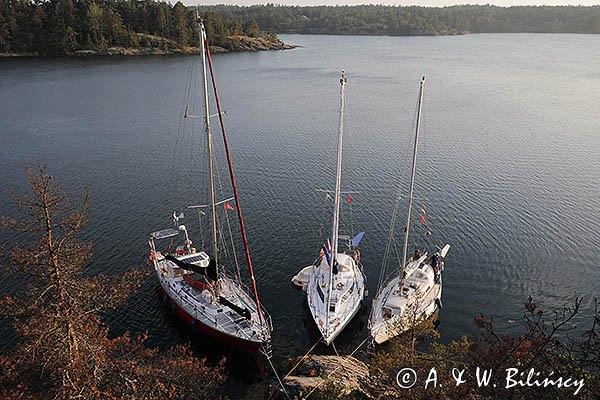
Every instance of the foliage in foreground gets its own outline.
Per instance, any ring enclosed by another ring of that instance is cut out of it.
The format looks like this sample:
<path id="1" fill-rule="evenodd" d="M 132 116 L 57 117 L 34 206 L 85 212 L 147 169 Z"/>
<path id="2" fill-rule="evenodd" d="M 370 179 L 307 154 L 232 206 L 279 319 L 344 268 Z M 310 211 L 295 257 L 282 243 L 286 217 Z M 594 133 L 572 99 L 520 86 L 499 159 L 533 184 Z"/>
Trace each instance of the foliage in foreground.
<path id="1" fill-rule="evenodd" d="M 138 269 L 115 277 L 91 276 L 83 271 L 90 258 L 92 245 L 79 240 L 79 233 L 89 220 L 88 191 L 84 191 L 80 201 L 76 201 L 61 191 L 59 185 L 47 172 L 43 165 L 34 170 L 26 169 L 32 193 L 27 196 L 14 196 L 22 220 L 2 217 L 2 228 L 24 233 L 30 241 L 24 245 L 15 245 L 3 264 L 5 273 L 29 279 L 27 290 L 15 296 L 4 295 L 0 311 L 5 320 L 11 320 L 19 340 L 11 353 L 0 355 L 0 398 L 66 399 L 70 398 L 91 399 L 124 398 L 143 399 L 186 398 L 213 399 L 223 381 L 223 364 L 209 368 L 204 361 L 193 356 L 188 346 L 177 346 L 164 353 L 145 346 L 146 337 L 132 338 L 126 335 L 112 339 L 108 338 L 108 328 L 100 323 L 100 315 L 121 305 L 139 286 L 144 273 Z"/>
<path id="2" fill-rule="evenodd" d="M 493 320 L 482 315 L 475 316 L 475 322 L 482 335 L 471 339 L 464 337 L 447 345 L 436 343 L 433 328 L 426 332 L 420 324 L 417 345 L 411 339 L 411 334 L 401 336 L 373 356 L 370 368 L 371 380 L 367 389 L 375 398 L 386 399 L 408 398 L 413 399 L 533 399 L 595 399 L 600 397 L 600 316 L 597 306 L 589 328 L 582 336 L 570 337 L 575 332 L 572 322 L 579 312 L 581 299 L 576 299 L 573 306 L 556 313 L 550 318 L 530 299 L 526 304 L 523 319 L 524 331 L 518 336 L 500 334 Z M 563 377 L 577 379 L 584 379 L 585 385 L 575 397 L 574 388 L 540 387 L 528 387 L 516 386 L 505 389 L 506 368 L 516 368 L 527 373 L 532 368 L 541 373 L 538 379 Z M 402 389 L 396 384 L 397 374 L 403 367 L 410 367 L 416 371 L 419 381 L 411 389 Z M 478 387 L 476 377 L 476 367 L 494 372 L 492 383 Z M 452 374 L 452 369 L 465 370 L 463 377 L 467 382 L 457 387 Z M 425 382 L 432 368 L 436 369 L 438 386 L 431 385 L 425 390 Z"/>

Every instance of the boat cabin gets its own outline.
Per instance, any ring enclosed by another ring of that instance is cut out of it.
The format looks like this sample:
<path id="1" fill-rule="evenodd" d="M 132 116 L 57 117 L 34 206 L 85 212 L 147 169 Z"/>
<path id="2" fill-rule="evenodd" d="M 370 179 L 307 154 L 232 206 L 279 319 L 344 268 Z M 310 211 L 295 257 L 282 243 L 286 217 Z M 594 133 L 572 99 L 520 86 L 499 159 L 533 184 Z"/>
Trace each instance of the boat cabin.
<path id="1" fill-rule="evenodd" d="M 402 310 L 411 302 L 418 297 L 423 297 L 427 295 L 434 286 L 435 280 L 435 274 L 432 267 L 426 263 L 427 252 L 417 260 L 409 263 L 406 267 L 403 274 L 403 278 L 400 282 L 400 286 L 393 290 L 385 302 L 382 307 L 382 315 L 384 319 L 388 319 L 395 315 L 402 315 Z"/>

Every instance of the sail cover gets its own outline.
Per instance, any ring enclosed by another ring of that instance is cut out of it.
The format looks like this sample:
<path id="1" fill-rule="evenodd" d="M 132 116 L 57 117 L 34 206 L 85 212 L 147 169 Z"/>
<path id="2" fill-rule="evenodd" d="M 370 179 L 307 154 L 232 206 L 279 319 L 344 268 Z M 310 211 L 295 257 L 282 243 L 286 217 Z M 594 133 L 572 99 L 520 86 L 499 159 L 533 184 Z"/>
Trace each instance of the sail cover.
<path id="1" fill-rule="evenodd" d="M 225 298 L 221 296 L 219 298 L 219 303 L 220 303 L 228 307 L 240 315 L 244 317 L 248 320 L 252 319 L 251 318 L 251 314 L 249 310 L 245 308 L 242 308 L 234 304 Z"/>
<path id="2" fill-rule="evenodd" d="M 173 237 L 179 234 L 179 231 L 175 229 L 169 228 L 170 229 L 166 229 L 156 232 L 152 233 L 152 238 L 157 239 L 163 239 Z"/>
<path id="3" fill-rule="evenodd" d="M 218 280 L 217 270 L 215 260 L 211 257 L 208 267 L 203 267 L 193 264 L 182 261 L 176 258 L 171 255 L 166 255 L 164 258 L 176 264 L 180 268 L 190 271 L 198 272 L 204 275 L 210 279 L 214 281 Z"/>

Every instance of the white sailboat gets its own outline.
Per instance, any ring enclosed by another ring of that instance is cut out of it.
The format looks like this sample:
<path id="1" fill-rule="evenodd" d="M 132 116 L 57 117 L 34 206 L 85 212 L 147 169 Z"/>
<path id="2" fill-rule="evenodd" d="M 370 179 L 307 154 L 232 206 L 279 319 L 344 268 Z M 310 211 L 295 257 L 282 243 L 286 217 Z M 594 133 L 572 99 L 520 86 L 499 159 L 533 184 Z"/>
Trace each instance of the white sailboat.
<path id="1" fill-rule="evenodd" d="M 444 259 L 450 247 L 448 244 L 429 257 L 426 251 L 423 255 L 417 252 L 407 264 L 408 243 L 410 230 L 415 175 L 416 171 L 417 155 L 424 89 L 425 76 L 420 83 L 411 173 L 409 191 L 407 217 L 404 232 L 404 240 L 402 260 L 398 273 L 393 275 L 390 279 L 384 281 L 385 267 L 382 271 L 381 284 L 374 299 L 368 326 L 372 340 L 377 344 L 383 343 L 411 328 L 414 324 L 422 322 L 431 316 L 441 305 L 442 283 L 441 273 L 444 268 Z M 393 237 L 394 217 L 390 230 L 390 241 Z"/>
<path id="2" fill-rule="evenodd" d="M 198 15 L 199 37 L 202 63 L 204 98 L 204 120 L 207 145 L 210 204 L 203 206 L 192 206 L 187 208 L 207 207 L 209 211 L 212 235 L 212 249 L 196 249 L 190 239 L 187 227 L 179 222 L 184 214 L 173 213 L 174 228 L 165 229 L 152 233 L 149 240 L 150 250 L 150 257 L 163 293 L 165 302 L 169 303 L 178 316 L 195 330 L 209 335 L 222 342 L 250 351 L 261 351 L 269 356 L 272 326 L 270 317 L 260 304 L 251 260 L 226 136 L 204 24 Z M 247 289 L 242 282 L 239 274 L 229 274 L 222 261 L 218 232 L 217 206 L 232 210 L 227 201 L 235 200 L 236 209 L 252 286 L 252 289 Z M 233 197 L 222 201 L 217 201 L 215 191 L 215 167 L 213 163 L 213 139 L 210 122 L 209 91 L 207 76 L 207 63 L 210 70 L 212 85 L 219 118 L 228 165 Z M 161 242 L 170 244 L 160 249 L 156 248 Z M 173 244 L 178 238 L 181 245 Z"/>
<path id="3" fill-rule="evenodd" d="M 328 345 L 334 340 L 353 318 L 360 308 L 365 291 L 365 281 L 360 260 L 360 254 L 357 247 L 364 233 L 359 233 L 355 238 L 345 237 L 340 237 L 339 232 L 343 138 L 344 129 L 345 87 L 347 80 L 343 71 L 340 81 L 340 105 L 336 173 L 336 181 L 333 202 L 333 217 L 330 246 L 324 245 L 320 256 L 313 264 L 301 270 L 292 280 L 292 284 L 306 292 L 308 305 L 312 316 L 322 336 L 323 341 Z M 346 239 L 347 250 L 340 251 L 340 240 Z"/>

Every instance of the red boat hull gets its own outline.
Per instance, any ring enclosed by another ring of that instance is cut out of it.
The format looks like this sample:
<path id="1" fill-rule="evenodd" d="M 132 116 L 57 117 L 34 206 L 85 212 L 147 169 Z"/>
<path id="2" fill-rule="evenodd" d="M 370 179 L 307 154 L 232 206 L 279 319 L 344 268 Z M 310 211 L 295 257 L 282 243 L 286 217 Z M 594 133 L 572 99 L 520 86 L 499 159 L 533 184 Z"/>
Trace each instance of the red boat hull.
<path id="1" fill-rule="evenodd" d="M 250 341 L 228 335 L 196 319 L 190 315 L 182 308 L 178 305 L 176 301 L 171 298 L 161 286 L 161 290 L 163 294 L 168 300 L 169 306 L 173 308 L 178 317 L 189 326 L 195 328 L 195 332 L 201 333 L 211 337 L 220 342 L 252 353 L 255 353 L 261 350 L 262 344 L 258 342 Z"/>

